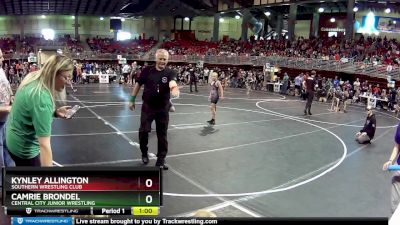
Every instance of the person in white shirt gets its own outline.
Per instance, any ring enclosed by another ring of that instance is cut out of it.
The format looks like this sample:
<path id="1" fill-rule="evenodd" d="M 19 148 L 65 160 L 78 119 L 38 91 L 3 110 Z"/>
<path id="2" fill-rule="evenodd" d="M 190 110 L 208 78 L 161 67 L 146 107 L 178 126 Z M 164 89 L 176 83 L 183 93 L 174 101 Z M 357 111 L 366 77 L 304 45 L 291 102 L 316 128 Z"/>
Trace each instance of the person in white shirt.
<path id="1" fill-rule="evenodd" d="M 358 77 L 354 83 L 353 82 L 354 89 L 355 91 L 360 90 L 360 82 Z"/>
<path id="2" fill-rule="evenodd" d="M 138 62 L 134 61 L 131 66 L 130 77 L 129 81 L 130 83 L 130 84 L 134 85 L 135 84 L 135 80 L 137 75 L 138 70 L 137 63 Z"/>
<path id="3" fill-rule="evenodd" d="M 204 76 L 203 74 L 205 82 L 206 83 L 208 83 L 209 74 L 209 70 L 206 66 L 204 70 Z"/>
<path id="4" fill-rule="evenodd" d="M 106 72 L 108 74 L 113 74 L 113 71 L 111 67 L 109 67 Z"/>
<path id="5" fill-rule="evenodd" d="M 11 105 L 13 93 L 9 82 L 4 71 L 1 67 L 4 59 L 0 48 L 0 170 L 1 168 L 0 175 L 0 197 L 2 193 L 2 167 L 11 167 L 15 166 L 15 162 L 12 159 L 5 144 L 5 125 L 7 117 L 11 110 Z"/>
<path id="6" fill-rule="evenodd" d="M 123 79 L 124 77 L 124 82 L 125 84 L 128 83 L 128 78 L 130 71 L 131 68 L 130 67 L 128 64 L 125 64 L 122 69 Z"/>

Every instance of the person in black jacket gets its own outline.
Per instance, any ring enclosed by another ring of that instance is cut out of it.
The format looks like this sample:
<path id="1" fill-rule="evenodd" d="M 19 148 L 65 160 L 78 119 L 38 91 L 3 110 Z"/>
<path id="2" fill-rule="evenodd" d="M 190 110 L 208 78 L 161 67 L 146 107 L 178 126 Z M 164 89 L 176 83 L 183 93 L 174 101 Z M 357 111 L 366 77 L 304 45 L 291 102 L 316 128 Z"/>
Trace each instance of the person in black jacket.
<path id="1" fill-rule="evenodd" d="M 376 126 L 376 120 L 375 115 L 372 110 L 372 108 L 373 107 L 369 106 L 367 108 L 368 111 L 366 121 L 362 130 L 359 131 L 356 135 L 356 141 L 361 144 L 370 143 L 370 142 L 373 138 L 375 134 Z"/>

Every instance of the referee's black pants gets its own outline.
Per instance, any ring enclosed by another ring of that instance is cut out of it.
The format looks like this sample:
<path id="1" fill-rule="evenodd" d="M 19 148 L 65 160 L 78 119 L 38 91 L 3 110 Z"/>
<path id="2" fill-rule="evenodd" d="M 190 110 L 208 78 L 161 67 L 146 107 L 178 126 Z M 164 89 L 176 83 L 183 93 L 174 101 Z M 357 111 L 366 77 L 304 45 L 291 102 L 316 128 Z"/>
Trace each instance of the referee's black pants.
<path id="1" fill-rule="evenodd" d="M 142 156 L 147 156 L 148 150 L 148 135 L 151 130 L 151 125 L 154 119 L 156 123 L 156 130 L 158 142 L 158 149 L 157 156 L 158 160 L 164 160 L 167 154 L 168 150 L 167 132 L 168 128 L 169 118 L 169 113 L 170 103 L 166 104 L 166 106 L 160 109 L 156 108 L 150 107 L 147 103 L 143 102 L 141 113 L 141 122 L 139 130 L 139 139 L 140 149 L 142 153 Z"/>
<path id="2" fill-rule="evenodd" d="M 314 92 L 307 92 L 307 101 L 305 109 L 305 112 L 310 113 L 311 111 L 311 107 L 314 96 Z"/>
<path id="3" fill-rule="evenodd" d="M 194 84 L 196 93 L 198 90 L 197 86 L 197 82 L 194 78 L 194 80 L 190 80 L 190 92 L 193 92 L 192 87 L 193 83 Z"/>

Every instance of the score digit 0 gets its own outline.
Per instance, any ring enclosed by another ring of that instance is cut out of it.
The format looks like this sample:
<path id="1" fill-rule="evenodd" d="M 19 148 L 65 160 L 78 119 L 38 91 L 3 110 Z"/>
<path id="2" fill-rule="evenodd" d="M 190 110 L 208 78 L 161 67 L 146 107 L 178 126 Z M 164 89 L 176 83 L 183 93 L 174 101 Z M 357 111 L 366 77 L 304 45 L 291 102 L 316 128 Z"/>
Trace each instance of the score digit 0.
<path id="1" fill-rule="evenodd" d="M 151 195 L 147 195 L 145 199 L 146 203 L 150 204 L 151 202 L 152 204 L 152 196 Z"/>
<path id="2" fill-rule="evenodd" d="M 145 186 L 149 188 L 152 187 L 152 183 L 153 185 L 152 180 L 153 179 L 146 179 L 145 184 Z"/>

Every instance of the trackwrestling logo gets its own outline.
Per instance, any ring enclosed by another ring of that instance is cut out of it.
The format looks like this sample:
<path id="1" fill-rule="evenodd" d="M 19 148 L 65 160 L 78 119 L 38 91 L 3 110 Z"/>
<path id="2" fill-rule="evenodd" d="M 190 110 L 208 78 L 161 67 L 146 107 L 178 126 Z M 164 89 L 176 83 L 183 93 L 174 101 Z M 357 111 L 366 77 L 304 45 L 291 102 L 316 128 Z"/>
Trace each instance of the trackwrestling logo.
<path id="1" fill-rule="evenodd" d="M 32 217 L 13 217 L 12 220 L 12 224 L 25 225 L 35 224 L 36 225 L 46 225 L 46 224 L 50 225 L 57 224 L 67 225 L 71 225 L 73 224 L 72 217 L 36 217 L 38 218 Z"/>

